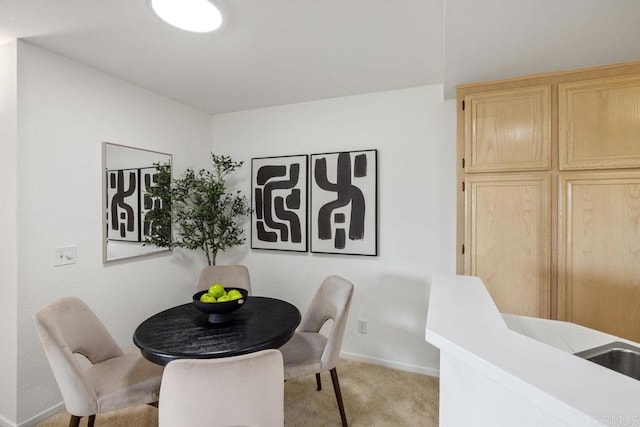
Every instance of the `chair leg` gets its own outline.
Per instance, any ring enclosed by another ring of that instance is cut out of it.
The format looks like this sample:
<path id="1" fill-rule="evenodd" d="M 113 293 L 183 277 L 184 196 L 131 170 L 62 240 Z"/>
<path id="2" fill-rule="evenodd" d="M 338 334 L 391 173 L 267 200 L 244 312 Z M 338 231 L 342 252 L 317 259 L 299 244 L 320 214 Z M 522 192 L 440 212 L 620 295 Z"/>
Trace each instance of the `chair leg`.
<path id="1" fill-rule="evenodd" d="M 82 417 L 73 415 L 71 415 L 69 426 L 70 427 L 79 427 Z M 94 427 L 95 419 L 96 415 L 89 415 L 87 427 Z"/>
<path id="2" fill-rule="evenodd" d="M 321 380 L 320 373 L 317 373 L 315 374 L 316 376 L 317 389 L 319 392 L 322 388 L 321 384 Z"/>
<path id="3" fill-rule="evenodd" d="M 336 367 L 330 370 L 330 372 L 334 389 L 335 392 L 343 427 L 348 427 L 341 393 L 338 378 Z"/>

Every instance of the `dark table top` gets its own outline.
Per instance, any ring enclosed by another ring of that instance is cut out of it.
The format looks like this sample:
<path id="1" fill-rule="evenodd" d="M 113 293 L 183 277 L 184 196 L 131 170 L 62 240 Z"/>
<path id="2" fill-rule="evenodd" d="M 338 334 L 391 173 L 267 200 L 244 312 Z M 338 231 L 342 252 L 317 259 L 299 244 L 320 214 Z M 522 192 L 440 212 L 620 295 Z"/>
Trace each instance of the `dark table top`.
<path id="1" fill-rule="evenodd" d="M 216 324 L 209 323 L 207 314 L 200 311 L 190 302 L 161 312 L 151 317 L 140 324 L 134 333 L 133 341 L 141 350 L 144 357 L 157 364 L 164 365 L 175 359 L 186 358 L 194 359 L 227 357 L 254 352 L 270 348 L 278 348 L 290 339 L 301 320 L 300 312 L 294 305 L 281 300 L 264 297 L 250 296 L 242 307 L 233 312 L 231 322 Z"/>

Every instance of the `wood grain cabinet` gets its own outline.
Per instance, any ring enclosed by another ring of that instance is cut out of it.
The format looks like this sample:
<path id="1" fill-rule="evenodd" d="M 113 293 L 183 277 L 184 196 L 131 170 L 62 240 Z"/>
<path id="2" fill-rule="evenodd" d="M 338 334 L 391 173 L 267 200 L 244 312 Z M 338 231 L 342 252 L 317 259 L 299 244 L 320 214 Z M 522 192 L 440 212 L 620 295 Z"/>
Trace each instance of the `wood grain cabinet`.
<path id="1" fill-rule="evenodd" d="M 548 170 L 551 165 L 550 147 L 551 109 L 551 85 L 467 94 L 464 98 L 465 108 L 465 140 L 469 142 L 465 146 L 465 158 L 468 164 L 467 172 L 510 171 L 527 170 Z"/>
<path id="2" fill-rule="evenodd" d="M 609 78 L 595 79 L 559 84 L 559 150 L 560 170 L 627 168 L 636 168 L 640 166 L 640 75 L 632 75 Z"/>
<path id="3" fill-rule="evenodd" d="M 560 175 L 559 285 L 559 317 L 635 341 L 640 341 L 640 171 L 571 173 Z"/>
<path id="4" fill-rule="evenodd" d="M 457 216 L 459 253 L 457 259 L 458 274 L 481 276 L 501 312 L 570 321 L 640 342 L 640 61 L 483 83 L 458 86 L 458 209 Z"/>
<path id="5" fill-rule="evenodd" d="M 468 211 L 466 245 L 469 249 L 467 271 L 472 275 L 482 277 L 489 292 L 499 308 L 504 312 L 548 318 L 550 314 L 550 246 L 551 240 L 550 227 L 551 221 L 550 214 L 551 190 L 549 177 L 545 174 L 469 174 L 466 179 L 466 189 Z"/>

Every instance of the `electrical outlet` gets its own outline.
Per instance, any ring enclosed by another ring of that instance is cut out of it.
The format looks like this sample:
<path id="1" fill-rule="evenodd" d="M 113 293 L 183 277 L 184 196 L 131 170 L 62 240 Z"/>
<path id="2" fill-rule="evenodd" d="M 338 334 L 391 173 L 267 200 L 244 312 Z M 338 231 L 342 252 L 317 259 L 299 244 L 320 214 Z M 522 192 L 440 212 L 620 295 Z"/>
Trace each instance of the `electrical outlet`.
<path id="1" fill-rule="evenodd" d="M 367 321 L 365 320 L 359 320 L 358 323 L 358 332 L 361 334 L 366 334 L 367 332 Z"/>
<path id="2" fill-rule="evenodd" d="M 76 263 L 77 250 L 77 246 L 69 246 L 65 247 L 61 247 L 55 248 L 54 253 L 55 258 L 54 261 L 54 266 L 60 266 L 72 264 Z"/>

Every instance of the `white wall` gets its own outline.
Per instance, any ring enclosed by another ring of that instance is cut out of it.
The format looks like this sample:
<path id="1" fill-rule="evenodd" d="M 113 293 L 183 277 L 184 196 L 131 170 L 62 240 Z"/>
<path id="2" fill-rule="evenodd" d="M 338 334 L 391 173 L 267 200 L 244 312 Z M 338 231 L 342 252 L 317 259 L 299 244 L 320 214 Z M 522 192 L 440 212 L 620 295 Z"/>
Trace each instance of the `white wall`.
<path id="1" fill-rule="evenodd" d="M 105 141 L 172 153 L 176 175 L 188 167 L 208 166 L 212 139 L 214 151 L 247 162 L 238 178 L 240 187 L 249 195 L 250 158 L 254 157 L 375 148 L 379 150 L 380 257 L 367 257 L 252 251 L 248 245 L 220 255 L 220 263 L 243 262 L 250 266 L 255 293 L 288 299 L 304 311 L 321 280 L 329 274 L 339 274 L 355 282 L 356 290 L 343 350 L 371 361 L 428 373 L 437 369 L 437 351 L 423 341 L 430 276 L 437 272 L 455 271 L 455 102 L 442 102 L 442 85 L 378 93 L 222 115 L 213 117 L 153 94 L 20 40 L 17 44 L 17 151 L 8 182 L 17 182 L 17 209 L 1 215 L 17 215 L 17 233 L 13 243 L 17 246 L 17 296 L 14 300 L 17 312 L 17 422 L 28 426 L 52 409 L 58 409 L 62 400 L 39 343 L 33 322 L 37 309 L 66 294 L 78 296 L 90 305 L 122 346 L 131 345 L 132 332 L 143 319 L 162 309 L 188 300 L 199 269 L 206 262 L 201 254 L 181 252 L 103 265 L 101 251 L 101 141 Z M 77 265 L 52 267 L 55 246 L 78 245 Z M 368 335 L 357 334 L 357 319 L 368 320 Z"/>
<path id="2" fill-rule="evenodd" d="M 3 199 L 0 205 L 0 234 L 2 241 L 0 245 L 0 302 L 0 371 L 0 426 L 15 424 L 17 407 L 16 398 L 17 336 L 16 324 L 17 314 L 17 199 L 17 120 L 16 116 L 17 64 L 17 43 L 14 41 L 0 46 L 0 139 L 1 143 L 0 168 L 0 177 Z"/>
<path id="3" fill-rule="evenodd" d="M 131 346 L 134 329 L 141 321 L 160 310 L 189 300 L 199 269 L 206 259 L 195 254 L 176 253 L 102 265 L 101 183 L 101 142 L 106 141 L 173 154 L 175 169 L 179 174 L 188 166 L 200 167 L 207 164 L 211 141 L 210 115 L 181 105 L 19 40 L 18 45 L 18 300 L 18 422 L 29 425 L 40 415 L 61 402 L 61 396 L 40 345 L 34 324 L 35 313 L 42 306 L 62 296 L 75 295 L 86 301 L 122 346 Z M 54 247 L 77 244 L 77 264 L 60 267 L 53 267 Z"/>
<path id="4" fill-rule="evenodd" d="M 247 246 L 220 255 L 220 263 L 243 262 L 250 268 L 254 293 L 284 298 L 304 311 L 323 278 L 331 274 L 338 274 L 354 282 L 356 288 L 342 351 L 370 361 L 421 372 L 434 373 L 438 366 L 438 351 L 425 342 L 424 333 L 429 285 L 432 273 L 455 272 L 455 101 L 443 101 L 441 85 L 429 86 L 311 102 L 214 116 L 212 122 L 214 151 L 245 161 L 240 177 L 245 194 L 250 195 L 250 166 L 252 157 L 260 157 L 369 149 L 379 149 L 379 257 L 366 257 L 252 250 Z M 357 319 L 368 320 L 368 334 L 357 333 Z"/>

